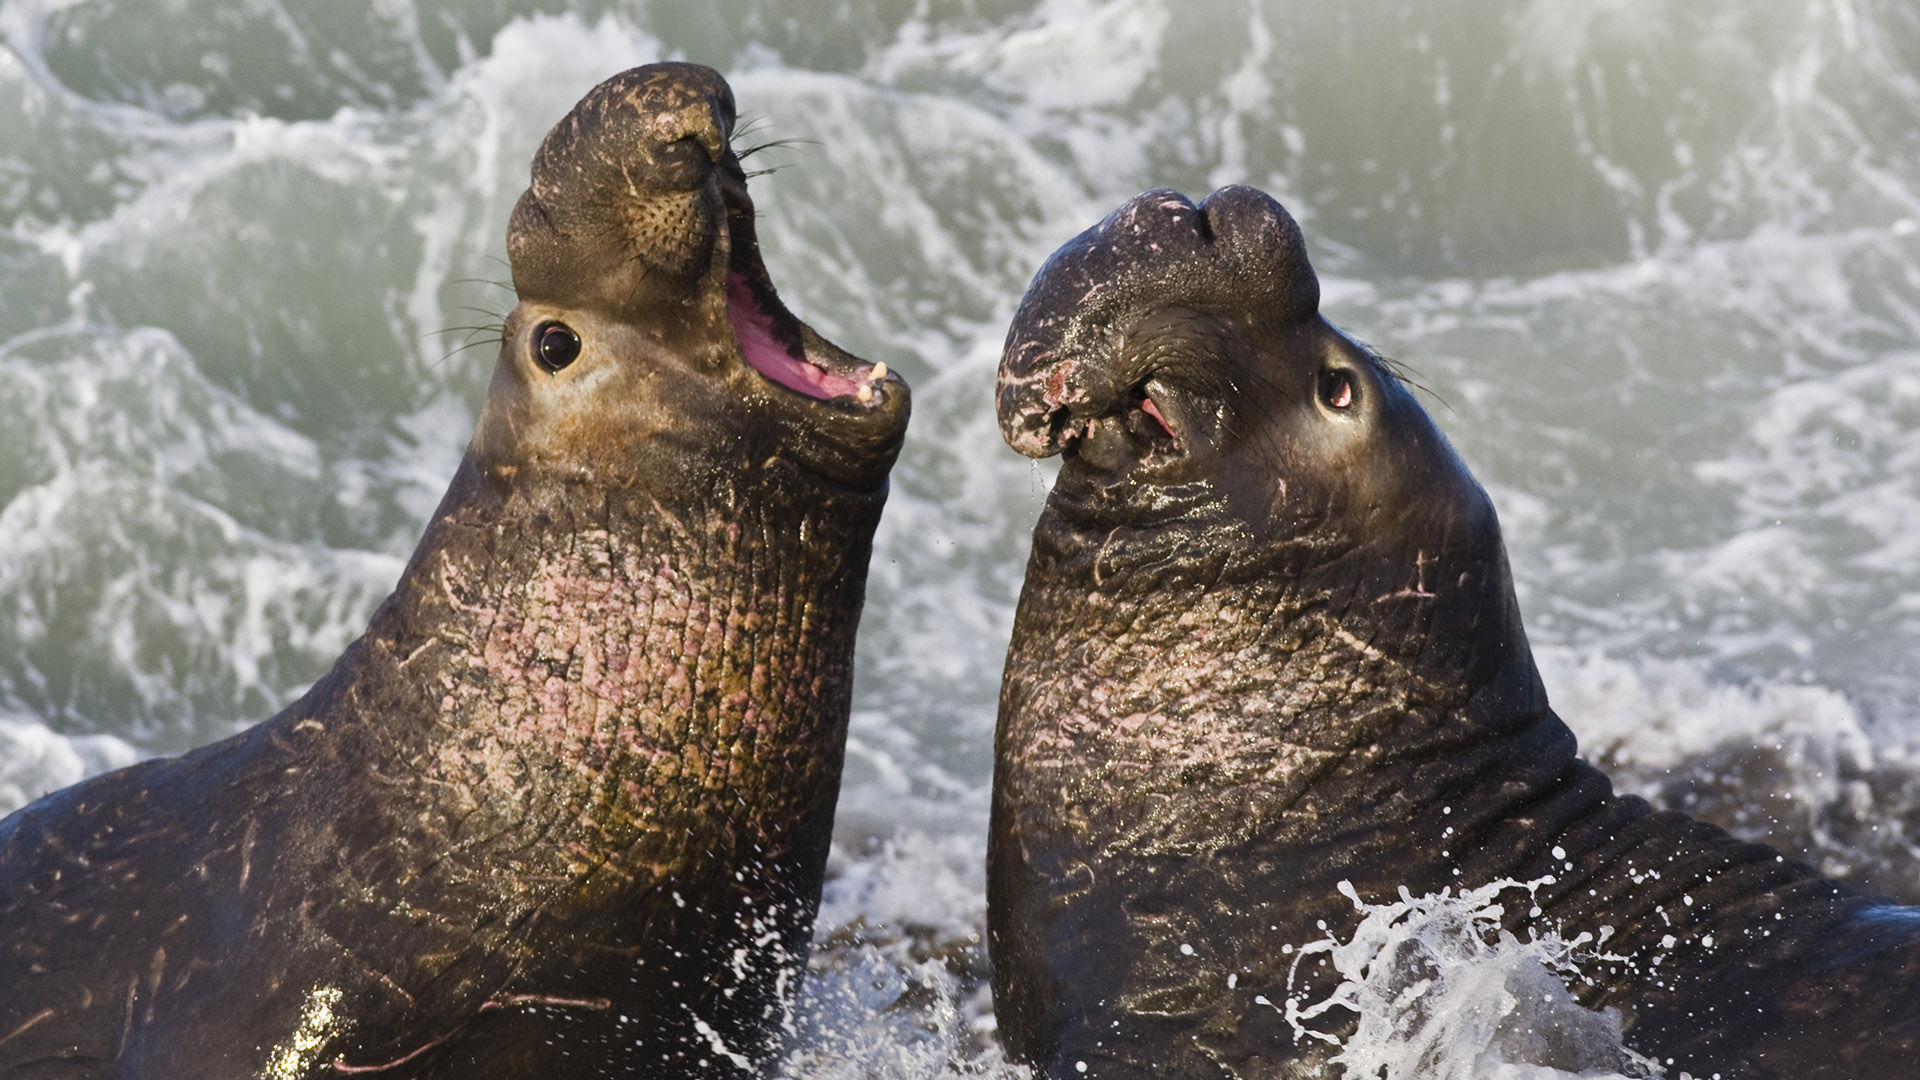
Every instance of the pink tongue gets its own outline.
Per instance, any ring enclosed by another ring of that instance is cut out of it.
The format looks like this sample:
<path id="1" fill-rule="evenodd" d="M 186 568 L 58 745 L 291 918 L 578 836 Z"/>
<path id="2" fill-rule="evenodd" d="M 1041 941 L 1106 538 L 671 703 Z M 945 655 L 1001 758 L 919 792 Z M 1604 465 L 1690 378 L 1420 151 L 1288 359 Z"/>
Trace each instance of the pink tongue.
<path id="1" fill-rule="evenodd" d="M 770 317 L 758 306 L 744 277 L 737 273 L 730 273 L 728 283 L 728 313 L 744 358 L 755 369 L 770 379 L 794 391 L 819 399 L 855 395 L 860 387 L 854 380 L 828 372 L 793 356 L 775 338 Z"/>

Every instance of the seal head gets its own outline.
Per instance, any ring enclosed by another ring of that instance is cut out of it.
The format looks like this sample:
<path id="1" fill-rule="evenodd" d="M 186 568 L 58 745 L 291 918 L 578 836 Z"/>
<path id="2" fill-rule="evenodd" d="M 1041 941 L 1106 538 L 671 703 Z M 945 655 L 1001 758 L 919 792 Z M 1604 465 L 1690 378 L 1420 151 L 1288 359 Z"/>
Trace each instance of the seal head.
<path id="1" fill-rule="evenodd" d="M 1035 538 L 1049 559 L 1081 557 L 1093 578 L 1136 566 L 1154 583 L 1163 575 L 1265 580 L 1284 573 L 1295 595 L 1323 595 L 1349 612 L 1362 606 L 1392 639 L 1430 651 L 1480 642 L 1476 655 L 1438 663 L 1478 665 L 1475 681 L 1505 678 L 1530 691 L 1533 678 L 1491 502 L 1392 369 L 1318 314 L 1319 289 L 1297 224 L 1277 202 L 1256 189 L 1228 186 L 1196 206 L 1172 191 L 1146 192 L 1061 249 L 1039 272 L 1010 330 L 997 395 L 1002 432 L 1011 446 L 1030 456 L 1069 454 Z M 1454 572 L 1444 591 L 1435 576 L 1442 561 Z"/>
<path id="2" fill-rule="evenodd" d="M 734 100 L 718 73 L 692 64 L 655 64 L 597 86 L 543 142 L 507 235 L 519 303 L 506 321 L 496 371 L 465 458 L 396 589 L 330 673 L 284 712 L 230 740 L 57 791 L 0 823 L 0 1076 L 308 1077 L 757 1076 L 776 1064 L 817 907 L 844 751 L 854 641 L 870 548 L 910 406 L 900 377 L 833 347 L 784 308 L 761 263 L 744 175 L 732 146 Z"/>
<path id="3" fill-rule="evenodd" d="M 531 184 L 512 212 L 507 243 L 519 303 L 506 322 L 505 349 L 473 442 L 478 465 L 492 477 L 520 468 L 583 478 L 614 471 L 616 480 L 685 473 L 689 465 L 736 467 L 745 455 L 777 452 L 824 481 L 853 489 L 882 488 L 904 430 L 909 398 L 900 377 L 839 350 L 781 305 L 761 259 L 745 174 L 731 147 L 735 113 L 731 89 L 711 69 L 664 64 L 635 69 L 599 85 L 549 133 L 533 159 Z"/>
<path id="4" fill-rule="evenodd" d="M 1375 903 L 1508 879 L 1548 882 L 1506 916 L 1513 931 L 1608 932 L 1608 953 L 1575 989 L 1585 1004 L 1620 1008 L 1630 1045 L 1703 1075 L 1869 1075 L 1914 1053 L 1920 1022 L 1913 998 L 1867 988 L 1912 980 L 1920 940 L 1862 898 L 1761 847 L 1613 793 L 1605 777 L 1576 759 L 1573 735 L 1549 709 L 1527 645 L 1492 503 L 1388 363 L 1325 321 L 1298 226 L 1274 200 L 1249 188 L 1222 188 L 1197 206 L 1171 191 L 1146 192 L 1064 247 L 1038 273 L 1010 329 L 997 393 L 1002 434 L 1019 452 L 1066 457 L 1037 527 L 1002 684 L 989 853 L 989 928 L 997 1011 L 1009 1048 L 1051 1077 L 1314 1076 L 1333 1051 L 1297 1037 L 1282 1006 L 1327 1000 L 1337 980 L 1328 967 L 1292 964 L 1300 945 L 1352 932 L 1359 916 L 1342 886 Z M 1848 1035 L 1826 1030 L 1814 1015 L 1859 1017 Z M 1555 1067 L 1626 1069 L 1609 1059 Z"/>

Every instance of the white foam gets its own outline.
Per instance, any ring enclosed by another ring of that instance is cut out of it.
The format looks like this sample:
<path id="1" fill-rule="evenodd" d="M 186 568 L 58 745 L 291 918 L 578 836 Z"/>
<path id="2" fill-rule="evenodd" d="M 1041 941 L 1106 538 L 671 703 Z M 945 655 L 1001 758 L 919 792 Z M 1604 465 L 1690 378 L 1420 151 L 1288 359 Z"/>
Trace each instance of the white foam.
<path id="1" fill-rule="evenodd" d="M 19 706 L 20 754 L 0 753 L 20 796 L 114 762 L 31 718 L 153 752 L 265 715 L 337 651 L 385 589 L 452 471 L 489 366 L 486 346 L 447 360 L 434 332 L 506 301 L 456 277 L 499 277 L 500 234 L 535 143 L 590 84 L 629 64 L 681 55 L 721 63 L 767 138 L 818 139 L 750 160 L 784 169 L 753 180 L 770 270 L 795 310 L 836 340 L 908 373 L 917 413 L 876 546 L 825 939 L 857 926 L 873 932 L 811 980 L 824 1017 L 801 1075 L 937 1075 L 1000 1067 L 975 1049 L 993 1019 L 974 975 L 924 951 L 977 933 L 995 690 L 1033 518 L 1051 475 L 1001 447 L 986 396 L 1007 317 L 1041 258 L 1141 186 L 1254 182 L 1279 192 L 1304 223 L 1338 320 L 1416 368 L 1458 411 L 1435 410 L 1501 502 L 1528 618 L 1557 707 L 1625 786 L 1806 849 L 1826 867 L 1904 874 L 1916 864 L 1900 824 L 1920 802 L 1911 714 L 1869 701 L 1920 701 L 1907 656 L 1920 626 L 1912 383 L 1920 333 L 1910 29 L 1870 5 L 1715 0 L 1697 8 L 1618 0 L 1577 5 L 1472 3 L 1445 13 L 1257 4 L 1228 17 L 1162 0 L 1043 0 L 1008 12 L 878 5 L 852 27 L 817 0 L 752 0 L 723 18 L 689 17 L 667 4 L 625 14 L 516 16 L 463 1 L 439 7 L 461 58 L 440 73 L 412 5 L 380 3 L 362 28 L 367 56 L 289 51 L 286 82 L 334 105 L 281 119 L 195 108 L 192 120 L 63 85 L 46 52 L 74 0 L 0 3 L 0 206 L 23 207 L 0 227 L 9 450 L 0 523 L 0 705 Z M 269 4 L 181 22 L 211 58 L 302 13 Z M 1475 977 L 1443 1053 L 1458 1062 L 1498 994 L 1533 985 L 1504 959 Z M 145 89 L 155 103 L 219 101 L 225 79 Z M 384 96 L 378 64 L 418 69 L 418 89 Z M 324 367 L 326 379 L 278 378 L 298 362 Z M 373 386 L 360 396 L 323 397 L 321 384 Z M 113 66 L 82 40 L 67 60 Z M 136 0 L 84 0 L 102 19 Z M 138 302 L 174 289 L 158 314 Z"/>
<path id="2" fill-rule="evenodd" d="M 134 763 L 142 755 L 130 744 L 113 735 L 63 735 L 34 720 L 0 718 L 0 818 L 48 793 L 94 775 Z"/>
<path id="3" fill-rule="evenodd" d="M 968 826 L 937 831 L 869 817 L 867 835 L 848 838 L 835 847 L 830 864 L 830 882 L 823 894 L 817 937 L 831 937 L 838 929 L 864 923 L 876 926 L 917 927 L 939 939 L 978 944 L 985 919 L 985 857 L 984 808 L 957 807 L 944 809 L 944 824 Z"/>
<path id="4" fill-rule="evenodd" d="M 1611 1080 L 1661 1075 L 1652 1063 L 1623 1046 L 1620 1017 L 1615 1010 L 1595 1011 L 1581 1006 L 1567 990 L 1567 980 L 1600 944 L 1583 935 L 1569 942 L 1550 932 L 1525 942 L 1500 926 L 1505 903 L 1532 903 L 1527 884 L 1501 880 L 1469 891 L 1413 897 L 1403 888 L 1399 900 L 1381 904 L 1363 903 L 1348 882 L 1340 887 L 1364 916 L 1350 940 L 1327 938 L 1298 948 L 1294 966 L 1323 954 L 1344 980 L 1328 998 L 1311 1002 L 1288 999 L 1283 1010 L 1301 1041 L 1321 1040 L 1340 1047 L 1332 1061 L 1345 1075 L 1397 1080 Z M 1356 1013 L 1359 1027 L 1342 1040 L 1317 1026 L 1350 1019 Z"/>
<path id="5" fill-rule="evenodd" d="M 1920 899 L 1920 852 L 1907 820 L 1920 797 L 1920 747 L 1906 718 L 1876 723 L 1848 696 L 1820 683 L 1730 682 L 1715 678 L 1698 662 L 1653 659 L 1621 660 L 1594 651 L 1547 647 L 1535 653 L 1555 709 L 1580 738 L 1582 756 L 1606 769 L 1618 789 L 1709 819 L 1740 836 L 1769 843 L 1823 871 L 1910 901 Z"/>
<path id="6" fill-rule="evenodd" d="M 979 1077 L 994 1080 L 1031 1080 L 1031 1071 L 1008 1062 L 997 1047 L 981 1045 L 983 1034 L 966 1018 L 969 1002 L 955 1000 L 953 980 L 944 966 L 934 961 L 902 962 L 863 946 L 841 960 L 838 969 L 808 976 L 797 1009 L 797 1046 L 778 1073 L 789 1080 L 861 1080 L 882 1076 L 894 1080 L 935 1080 L 939 1078 Z"/>
<path id="7" fill-rule="evenodd" d="M 0 344 L 1 399 L 37 424 L 0 433 L 15 468 L 11 496 L 0 511 L 0 590 L 13 617 L 1 626 L 0 688 L 15 705 L 63 712 L 65 722 L 107 723 L 153 748 L 179 748 L 265 716 L 324 667 L 359 632 L 367 611 L 397 578 L 402 561 L 384 553 L 326 548 L 271 535 L 277 512 L 296 516 L 329 496 L 313 442 L 204 378 L 170 334 L 143 328 L 116 335 L 98 331 Z M 269 478 L 282 497 L 266 506 L 234 490 L 236 475 Z M 117 684 L 131 690 L 128 713 L 106 703 L 102 690 Z M 40 357 L 69 349 L 57 362 Z"/>
<path id="8" fill-rule="evenodd" d="M 1794 745 L 1796 758 L 1807 763 L 1809 770 L 1831 775 L 1843 764 L 1860 769 L 1870 766 L 1875 752 L 1857 707 L 1842 695 L 1824 686 L 1770 683 L 1745 686 L 1713 681 L 1699 664 L 1670 660 L 1623 661 L 1595 652 L 1543 646 L 1535 656 L 1556 709 L 1581 738 L 1583 754 L 1645 775 L 1673 769 L 1732 743 L 1777 746 Z"/>
<path id="9" fill-rule="evenodd" d="M 961 1076 L 1029 1080 L 1029 1070 L 1009 1063 L 992 1041 L 994 1029 L 984 952 L 984 834 L 980 830 L 933 832 L 907 827 L 837 842 L 816 928 L 814 956 L 796 1011 L 798 1044 L 782 1075 L 799 1080 L 848 1080 L 876 1076 L 914 1080 Z M 962 820 L 982 826 L 984 815 L 961 814 Z"/>

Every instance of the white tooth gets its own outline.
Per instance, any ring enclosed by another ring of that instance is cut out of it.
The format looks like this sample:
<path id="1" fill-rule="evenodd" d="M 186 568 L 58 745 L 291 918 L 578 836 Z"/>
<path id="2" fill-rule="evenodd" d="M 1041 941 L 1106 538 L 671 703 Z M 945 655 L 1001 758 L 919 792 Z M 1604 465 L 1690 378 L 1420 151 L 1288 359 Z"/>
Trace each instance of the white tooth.
<path id="1" fill-rule="evenodd" d="M 888 373 L 888 365 L 884 362 L 878 362 L 871 367 L 869 374 L 869 381 L 874 382 L 878 382 L 884 379 Z"/>
<path id="2" fill-rule="evenodd" d="M 857 400 L 863 403 L 871 401 L 874 396 L 874 392 L 870 386 L 863 385 L 858 388 L 855 396 Z"/>

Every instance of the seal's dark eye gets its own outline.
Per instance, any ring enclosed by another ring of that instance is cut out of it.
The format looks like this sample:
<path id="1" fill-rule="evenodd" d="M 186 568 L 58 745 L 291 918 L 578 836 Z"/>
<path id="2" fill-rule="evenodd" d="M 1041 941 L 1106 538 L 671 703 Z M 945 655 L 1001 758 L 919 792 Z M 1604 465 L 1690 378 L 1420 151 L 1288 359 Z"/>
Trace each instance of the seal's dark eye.
<path id="1" fill-rule="evenodd" d="M 570 364 L 577 358 L 581 349 L 581 339 L 571 328 L 560 322 L 547 322 L 536 327 L 534 334 L 536 355 L 540 365 L 551 373 L 556 373 Z"/>
<path id="2" fill-rule="evenodd" d="M 1324 404 L 1333 409 L 1344 410 L 1351 406 L 1354 396 L 1354 390 L 1350 373 L 1339 370 L 1326 370 L 1321 373 L 1319 381 L 1319 394 Z"/>

